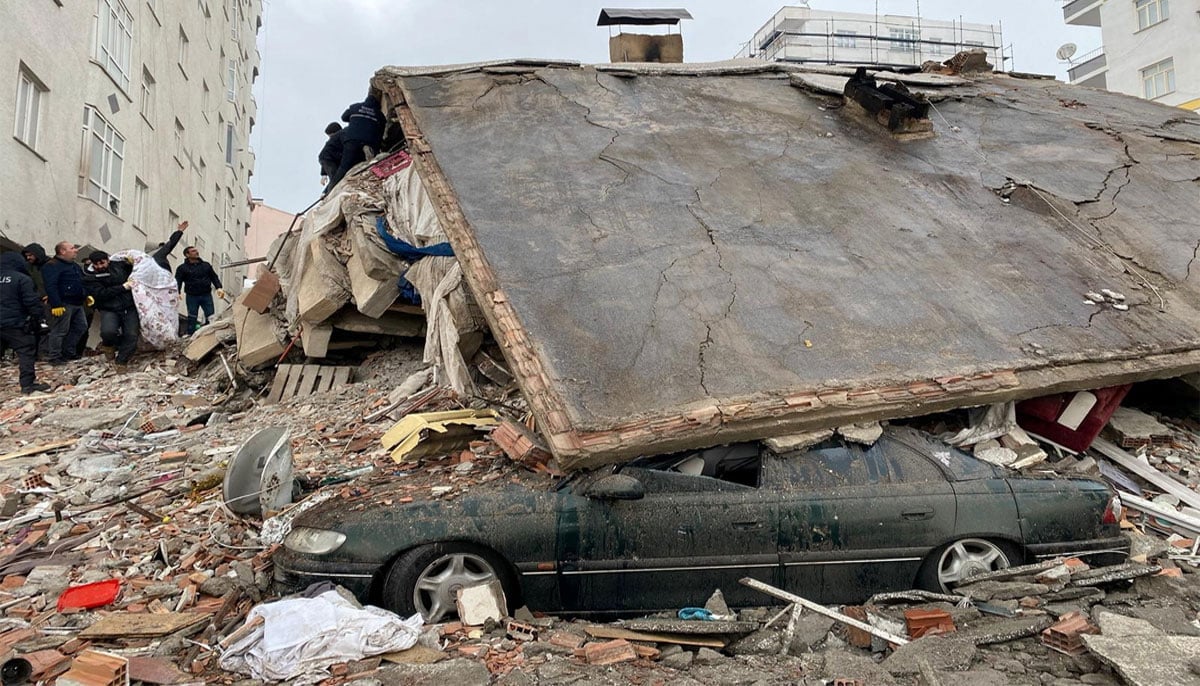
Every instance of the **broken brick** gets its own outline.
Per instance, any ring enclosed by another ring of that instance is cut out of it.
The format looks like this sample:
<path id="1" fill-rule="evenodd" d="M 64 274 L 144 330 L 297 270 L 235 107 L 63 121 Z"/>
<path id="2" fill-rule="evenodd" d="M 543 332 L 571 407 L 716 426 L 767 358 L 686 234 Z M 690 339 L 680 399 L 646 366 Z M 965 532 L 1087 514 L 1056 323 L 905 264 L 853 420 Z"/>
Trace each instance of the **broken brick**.
<path id="1" fill-rule="evenodd" d="M 638 655 L 632 644 L 623 639 L 614 639 L 609 641 L 597 643 L 589 643 L 583 647 L 585 660 L 590 664 L 597 665 L 605 665 L 634 660 L 638 659 Z"/>

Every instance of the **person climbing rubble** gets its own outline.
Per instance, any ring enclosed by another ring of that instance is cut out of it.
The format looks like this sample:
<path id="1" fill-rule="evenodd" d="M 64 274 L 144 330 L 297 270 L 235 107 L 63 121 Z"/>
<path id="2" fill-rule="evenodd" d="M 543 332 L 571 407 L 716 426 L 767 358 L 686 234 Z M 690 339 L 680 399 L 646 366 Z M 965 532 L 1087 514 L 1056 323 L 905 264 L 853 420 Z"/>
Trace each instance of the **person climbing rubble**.
<path id="1" fill-rule="evenodd" d="M 342 126 L 336 122 L 332 122 L 324 129 L 327 139 L 318 156 L 321 172 L 321 185 L 326 185 L 336 172 L 341 163 L 344 135 Z"/>
<path id="2" fill-rule="evenodd" d="M 340 164 L 329 180 L 326 192 L 333 188 L 352 167 L 366 159 L 365 147 L 377 152 L 381 142 L 384 126 L 384 121 L 377 93 L 373 89 L 363 101 L 349 106 L 342 115 L 342 120 L 349 125 L 342 130 L 343 145 Z"/>

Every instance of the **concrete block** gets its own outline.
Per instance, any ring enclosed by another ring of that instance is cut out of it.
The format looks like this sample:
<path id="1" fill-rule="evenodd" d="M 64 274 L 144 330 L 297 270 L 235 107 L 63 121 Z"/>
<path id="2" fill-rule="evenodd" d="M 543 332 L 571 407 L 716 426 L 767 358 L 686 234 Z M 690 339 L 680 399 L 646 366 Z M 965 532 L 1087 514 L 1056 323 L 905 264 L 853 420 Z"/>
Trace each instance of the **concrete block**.
<path id="1" fill-rule="evenodd" d="M 309 357 L 324 358 L 328 353 L 333 330 L 333 325 L 323 324 L 306 323 L 301 330 L 301 340 L 304 354 Z"/>
<path id="2" fill-rule="evenodd" d="M 352 221 L 347 231 L 353 254 L 357 256 L 365 273 L 373 279 L 385 281 L 390 280 L 394 282 L 405 268 L 405 261 L 389 251 L 371 237 L 376 235 L 375 215 L 364 215 L 361 220 Z"/>
<path id="3" fill-rule="evenodd" d="M 369 317 L 377 318 L 384 315 L 399 296 L 398 277 L 392 277 L 385 279 L 377 279 L 368 274 L 363 264 L 362 258 L 356 253 L 351 255 L 346 265 L 355 304 L 359 312 Z"/>
<path id="4" fill-rule="evenodd" d="M 300 318 L 309 322 L 321 322 L 329 318 L 350 300 L 351 294 L 343 284 L 348 281 L 345 268 L 332 253 L 326 250 L 321 239 L 312 241 L 305 257 L 306 262 L 300 281 L 297 299 Z"/>
<path id="5" fill-rule="evenodd" d="M 345 308 L 328 322 L 333 326 L 339 329 L 368 334 L 409 337 L 423 337 L 425 333 L 425 322 L 423 318 L 410 315 L 395 313 L 390 313 L 378 318 L 373 318 L 365 315 L 352 308 Z"/>
<path id="6" fill-rule="evenodd" d="M 499 581 L 491 581 L 487 583 L 464 587 L 458 591 L 456 602 L 459 618 L 464 624 L 474 626 L 482 625 L 489 619 L 499 621 L 506 613 L 506 602 L 503 590 Z"/>
<path id="7" fill-rule="evenodd" d="M 255 312 L 244 306 L 240 297 L 233 306 L 235 331 L 237 335 L 238 359 L 250 369 L 277 359 L 283 353 L 284 347 L 276 336 L 273 317 Z"/>

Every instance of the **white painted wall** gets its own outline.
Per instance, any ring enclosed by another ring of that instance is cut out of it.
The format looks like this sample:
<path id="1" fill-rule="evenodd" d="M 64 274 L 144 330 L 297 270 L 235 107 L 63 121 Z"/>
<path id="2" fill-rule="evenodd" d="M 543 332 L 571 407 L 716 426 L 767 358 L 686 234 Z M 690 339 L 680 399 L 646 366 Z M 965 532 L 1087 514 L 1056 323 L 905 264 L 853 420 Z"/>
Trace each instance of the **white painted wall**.
<path id="1" fill-rule="evenodd" d="M 134 21 L 129 88 L 121 88 L 92 57 L 98 0 L 22 0 L 5 3 L 0 32 L 0 86 L 11 94 L 0 101 L 0 235 L 20 245 L 39 241 L 49 250 L 61 239 L 114 252 L 164 240 L 173 229 L 171 213 L 191 223 L 172 259 L 177 264 L 186 245 L 197 244 L 208 261 L 244 258 L 243 242 L 250 215 L 249 180 L 255 159 L 247 144 L 256 111 L 250 88 L 260 60 L 255 43 L 262 0 L 123 0 Z M 82 129 L 84 104 L 94 105 L 127 141 L 118 212 L 114 213 L 82 195 L 81 175 L 87 170 Z M 22 63 L 49 89 L 43 98 L 36 152 L 15 138 L 18 73 Z M 148 120 L 141 115 L 143 66 L 156 80 L 156 110 Z M 239 58 L 237 100 L 227 101 L 222 53 Z M 135 226 L 136 200 L 135 177 L 149 187 L 146 220 Z M 225 165 L 223 121 L 234 121 L 237 139 L 232 166 Z M 190 37 L 186 72 L 177 64 L 179 27 Z M 184 125 L 185 156 L 176 162 L 175 118 Z M 239 38 L 233 39 L 230 14 L 236 22 L 240 5 Z M 202 84 L 207 83 L 211 94 L 205 107 Z M 202 180 L 198 166 L 202 158 L 207 169 Z M 214 191 L 225 197 L 220 205 L 214 201 Z M 231 193 L 232 213 L 224 211 Z M 114 96 L 118 109 L 114 113 L 109 98 Z"/>
<path id="2" fill-rule="evenodd" d="M 1144 92 L 1140 70 L 1169 57 L 1174 59 L 1176 84 L 1176 92 L 1155 99 L 1165 104 L 1178 105 L 1200 98 L 1200 0 L 1169 0 L 1169 19 L 1139 31 L 1134 0 L 1110 0 L 1101 6 L 1101 29 L 1108 68 L 1107 89 L 1142 97 Z"/>

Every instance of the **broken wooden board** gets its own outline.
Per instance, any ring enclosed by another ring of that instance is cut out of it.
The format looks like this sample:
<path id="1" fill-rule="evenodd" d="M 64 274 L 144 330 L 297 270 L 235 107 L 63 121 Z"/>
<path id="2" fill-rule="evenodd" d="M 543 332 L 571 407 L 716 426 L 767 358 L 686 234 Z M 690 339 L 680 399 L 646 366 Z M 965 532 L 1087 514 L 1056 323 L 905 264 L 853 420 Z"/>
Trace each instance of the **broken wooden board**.
<path id="1" fill-rule="evenodd" d="M 1004 89 L 1006 101 L 954 95 L 978 92 L 979 84 L 949 85 L 937 110 L 948 123 L 933 138 L 893 145 L 859 120 L 783 80 L 712 69 L 700 75 L 646 74 L 625 80 L 591 67 L 538 68 L 537 78 L 515 84 L 479 70 L 419 76 L 385 67 L 374 77 L 409 138 L 411 153 L 470 288 L 561 465 L 573 469 L 685 449 L 1178 375 L 1200 369 L 1200 280 L 1188 277 L 1200 225 L 1199 162 L 1192 154 L 1200 127 L 1176 109 L 1092 89 L 992 75 L 986 87 Z M 1100 286 L 1130 294 L 1127 310 L 1085 301 L 1084 294 Z M 1118 199 L 1109 174 L 1118 167 L 1130 172 Z M 1168 215 L 1148 224 L 1140 207 L 1168 206 Z M 1010 196 L 997 193 L 1011 178 L 1018 185 Z M 1063 108 L 1062 98 L 1078 100 L 1086 109 Z M 525 189 L 518 207 L 510 194 L 515 186 Z M 1154 157 L 1175 166 L 1133 163 Z M 502 99 L 478 96 L 502 88 Z"/>
<path id="2" fill-rule="evenodd" d="M 79 439 L 73 438 L 55 442 L 29 446 L 0 456 L 0 461 L 41 454 L 47 452 L 73 446 Z"/>
<path id="3" fill-rule="evenodd" d="M 116 612 L 104 616 L 77 635 L 82 639 L 125 638 L 154 638 L 164 636 L 197 625 L 211 618 L 211 613 L 180 612 L 158 613 L 140 613 Z"/>
<path id="4" fill-rule="evenodd" d="M 1106 439 L 1097 437 L 1090 446 L 1123 468 L 1131 472 L 1152 484 L 1156 488 L 1177 497 L 1183 503 L 1193 508 L 1200 509 L 1200 494 L 1183 485 L 1149 465 L 1143 462 Z"/>
<path id="5" fill-rule="evenodd" d="M 705 647 L 720 649 L 727 645 L 727 641 L 721 638 L 701 635 L 663 633 L 634 631 L 607 625 L 592 625 L 584 628 L 587 634 L 596 638 L 615 639 L 619 638 L 634 641 L 643 641 Z"/>
<path id="6" fill-rule="evenodd" d="M 258 275 L 254 285 L 244 297 L 243 302 L 248 308 L 260 314 L 265 314 L 275 296 L 281 289 L 279 277 L 264 265 L 259 265 Z"/>
<path id="7" fill-rule="evenodd" d="M 267 400 L 268 403 L 276 403 L 293 397 L 304 396 L 327 391 L 334 387 L 348 384 L 353 374 L 354 367 L 310 364 L 283 364 L 278 366 Z"/>

